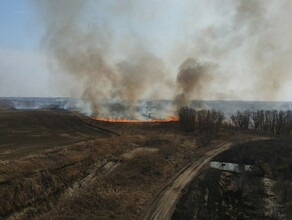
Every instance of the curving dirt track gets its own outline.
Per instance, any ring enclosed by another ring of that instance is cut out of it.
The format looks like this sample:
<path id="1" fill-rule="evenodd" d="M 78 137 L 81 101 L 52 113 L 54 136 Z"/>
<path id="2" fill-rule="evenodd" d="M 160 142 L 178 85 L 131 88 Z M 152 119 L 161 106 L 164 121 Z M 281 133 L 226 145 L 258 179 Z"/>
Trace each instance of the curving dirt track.
<path id="1" fill-rule="evenodd" d="M 180 171 L 154 198 L 140 219 L 147 220 L 162 220 L 171 219 L 171 216 L 175 208 L 177 202 L 180 196 L 182 191 L 185 187 L 195 176 L 199 174 L 202 169 L 213 157 L 222 152 L 230 148 L 234 143 L 228 142 L 219 146 L 215 149 L 213 149 L 205 153 L 203 157 L 198 160 L 196 160 L 189 164 Z"/>

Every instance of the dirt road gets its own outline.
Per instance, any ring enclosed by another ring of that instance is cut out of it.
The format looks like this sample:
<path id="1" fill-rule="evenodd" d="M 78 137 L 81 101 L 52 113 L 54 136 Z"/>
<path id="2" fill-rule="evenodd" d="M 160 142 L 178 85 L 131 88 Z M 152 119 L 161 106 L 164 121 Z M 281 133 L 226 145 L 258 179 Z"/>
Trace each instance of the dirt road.
<path id="1" fill-rule="evenodd" d="M 188 165 L 179 172 L 160 192 L 152 201 L 150 206 L 149 206 L 141 217 L 141 219 L 146 220 L 155 219 L 159 220 L 163 220 L 170 219 L 182 191 L 189 182 L 200 172 L 204 165 L 206 165 L 213 157 L 222 152 L 230 148 L 233 143 L 229 142 L 223 144 L 215 149 L 209 151 L 204 154 L 200 159 L 195 161 Z"/>

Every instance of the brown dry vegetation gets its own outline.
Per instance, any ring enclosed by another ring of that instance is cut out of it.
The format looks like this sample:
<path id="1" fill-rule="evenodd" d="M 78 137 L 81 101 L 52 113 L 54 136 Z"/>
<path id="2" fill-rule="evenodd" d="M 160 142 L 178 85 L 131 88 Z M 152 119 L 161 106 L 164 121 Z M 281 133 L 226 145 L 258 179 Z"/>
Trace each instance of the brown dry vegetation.
<path id="1" fill-rule="evenodd" d="M 37 218 L 67 218 L 71 216 L 90 219 L 94 216 L 104 216 L 104 218 L 121 218 L 124 214 L 132 218 L 139 214 L 154 191 L 170 176 L 187 161 L 191 160 L 190 153 L 195 151 L 195 138 L 191 135 L 180 132 L 177 123 L 163 124 L 150 123 L 146 124 L 112 124 L 96 122 L 82 116 L 62 111 L 2 111 L 1 115 L 7 129 L 15 132 L 2 133 L 0 153 L 6 152 L 8 148 L 5 141 L 10 142 L 10 154 L 0 162 L 0 191 L 1 197 L 0 214 L 2 218 L 14 218 L 18 219 Z M 25 136 L 28 143 L 32 138 L 31 147 L 25 145 L 21 148 L 17 148 L 22 142 L 22 132 L 29 132 L 33 126 L 35 134 L 46 129 L 48 143 L 54 135 L 58 136 L 59 126 L 62 122 L 62 130 L 65 135 L 61 137 L 56 142 L 41 149 L 46 139 L 35 143 L 33 137 Z M 133 158 L 127 158 L 123 156 L 137 148 L 151 148 L 157 148 L 158 152 L 136 152 Z M 91 136 L 83 141 L 83 137 L 87 133 L 81 133 L 84 129 L 88 129 Z M 64 117 L 70 117 L 69 124 L 65 121 L 57 122 Z M 18 126 L 18 117 L 26 123 Z M 65 142 L 70 138 L 74 139 L 76 143 Z M 35 113 L 37 119 L 31 120 Z M 184 151 L 188 151 L 190 155 L 185 155 Z M 8 123 L 11 118 L 16 119 Z M 54 120 L 57 127 L 53 127 Z M 182 151 L 177 156 L 178 150 Z M 166 164 L 171 165 L 169 169 Z"/>
<path id="2" fill-rule="evenodd" d="M 291 189 L 292 177 L 291 167 L 292 147 L 292 142 L 291 138 L 278 139 L 250 142 L 238 145 L 220 154 L 213 159 L 217 161 L 228 162 L 243 164 L 251 164 L 254 166 L 252 170 L 240 174 L 218 170 L 211 168 L 204 171 L 199 178 L 193 180 L 189 187 L 185 191 L 179 202 L 176 210 L 172 218 L 175 219 L 291 219 L 292 215 L 291 209 L 292 205 L 292 193 Z"/>
<path id="3" fill-rule="evenodd" d="M 201 157 L 204 153 L 227 140 L 235 140 L 249 138 L 252 134 L 244 134 L 235 130 L 221 130 L 214 141 L 205 148 L 197 148 L 201 137 L 197 134 L 183 131 L 178 123 L 174 122 L 166 123 L 107 123 L 92 120 L 76 113 L 62 111 L 40 110 L 33 113 L 22 111 L 0 111 L 0 118 L 10 114 L 10 118 L 22 117 L 25 122 L 18 129 L 18 119 L 11 123 L 6 122 L 7 129 L 14 132 L 4 134 L 15 138 L 6 139 L 11 145 L 10 150 L 10 156 L 0 162 L 0 192 L 2 196 L 0 207 L 0 214 L 1 218 L 24 219 L 78 219 L 137 219 L 145 209 L 150 201 L 177 172 L 188 163 Z M 32 143 L 31 148 L 27 145 L 20 147 L 23 139 L 19 138 L 23 134 L 18 130 L 29 132 L 29 136 L 25 137 L 28 144 L 30 139 L 34 140 L 32 134 L 45 130 L 48 137 Z M 0 153 L 6 152 L 9 147 L 1 142 Z M 62 129 L 62 136 L 58 135 L 60 128 L 54 126 L 54 120 Z M 50 141 L 55 135 L 59 137 L 55 143 Z M 38 116 L 35 120 L 29 121 L 34 114 Z M 43 141 L 49 143 L 42 148 Z M 31 125 L 35 129 L 30 133 Z M 63 117 L 68 119 L 59 122 Z M 85 130 L 89 130 L 89 136 Z M 70 142 L 72 138 L 75 142 Z"/>

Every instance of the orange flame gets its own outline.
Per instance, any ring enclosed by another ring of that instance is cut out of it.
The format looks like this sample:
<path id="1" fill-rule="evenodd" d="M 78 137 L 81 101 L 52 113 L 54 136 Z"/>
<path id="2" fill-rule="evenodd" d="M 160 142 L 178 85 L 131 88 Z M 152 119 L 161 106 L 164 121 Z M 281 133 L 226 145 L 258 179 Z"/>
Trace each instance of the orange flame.
<path id="1" fill-rule="evenodd" d="M 163 119 L 157 119 L 143 120 L 139 120 L 123 119 L 112 119 L 104 118 L 92 117 L 93 120 L 95 120 L 103 122 L 108 122 L 125 123 L 139 123 L 143 122 L 141 123 L 149 122 L 147 123 L 152 122 L 177 122 L 178 120 L 179 119 L 173 116 L 171 117 L 170 117 Z"/>

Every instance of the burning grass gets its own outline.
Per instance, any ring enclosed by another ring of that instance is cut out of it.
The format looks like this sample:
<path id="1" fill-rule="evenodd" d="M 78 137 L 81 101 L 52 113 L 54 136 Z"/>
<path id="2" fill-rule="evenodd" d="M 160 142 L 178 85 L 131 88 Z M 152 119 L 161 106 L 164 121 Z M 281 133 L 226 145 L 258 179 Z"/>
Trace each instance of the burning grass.
<path id="1" fill-rule="evenodd" d="M 172 122 L 177 122 L 178 120 L 178 118 L 177 118 L 173 116 L 163 119 L 151 119 L 147 120 L 129 119 L 116 119 L 104 118 L 92 117 L 93 120 L 95 120 L 103 122 L 122 123 L 152 123 L 150 122 L 155 123 Z"/>

